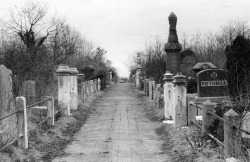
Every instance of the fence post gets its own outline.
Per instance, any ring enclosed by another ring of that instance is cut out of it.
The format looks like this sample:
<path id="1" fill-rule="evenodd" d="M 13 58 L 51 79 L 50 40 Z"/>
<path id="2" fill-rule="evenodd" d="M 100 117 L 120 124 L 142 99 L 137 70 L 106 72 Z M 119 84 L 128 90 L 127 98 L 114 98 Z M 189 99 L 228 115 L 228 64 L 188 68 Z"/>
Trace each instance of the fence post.
<path id="1" fill-rule="evenodd" d="M 54 99 L 55 98 L 51 97 L 50 98 L 47 102 L 47 117 L 51 117 L 50 118 L 47 122 L 48 125 L 52 125 L 53 127 L 54 123 Z"/>
<path id="2" fill-rule="evenodd" d="M 185 78 L 187 77 L 178 72 L 176 76 L 174 76 L 174 80 L 173 82 L 176 86 L 174 96 L 174 118 L 173 116 L 174 122 L 174 126 L 175 128 L 182 127 L 187 125 L 187 120 L 186 103 L 186 94 L 187 94 L 185 86 L 186 82 Z"/>
<path id="3" fill-rule="evenodd" d="M 196 122 L 197 109 L 194 102 L 195 100 L 195 96 L 191 94 L 188 94 L 187 97 L 187 103 L 188 119 L 188 124 L 189 126 L 191 122 Z"/>
<path id="4" fill-rule="evenodd" d="M 213 113 L 216 111 L 214 109 L 216 104 L 211 102 L 212 101 L 208 100 L 203 103 L 202 116 L 202 134 L 209 132 L 209 127 L 212 126 L 214 120 L 214 116 L 210 114 L 206 113 L 209 111 Z"/>
<path id="5" fill-rule="evenodd" d="M 17 109 L 21 110 L 21 111 L 17 113 L 17 123 L 18 135 L 20 138 L 18 140 L 18 147 L 19 147 L 23 149 L 27 149 L 28 147 L 28 137 L 27 118 L 26 105 L 26 101 L 25 97 L 17 97 L 16 100 L 16 105 Z"/>
<path id="6" fill-rule="evenodd" d="M 232 109 L 231 109 L 225 113 L 223 117 L 224 121 L 224 145 L 225 159 L 228 158 L 234 157 L 237 158 L 240 156 L 241 150 L 241 133 L 239 129 L 236 128 L 239 128 L 240 122 L 241 119 L 239 114 L 237 113 Z"/>

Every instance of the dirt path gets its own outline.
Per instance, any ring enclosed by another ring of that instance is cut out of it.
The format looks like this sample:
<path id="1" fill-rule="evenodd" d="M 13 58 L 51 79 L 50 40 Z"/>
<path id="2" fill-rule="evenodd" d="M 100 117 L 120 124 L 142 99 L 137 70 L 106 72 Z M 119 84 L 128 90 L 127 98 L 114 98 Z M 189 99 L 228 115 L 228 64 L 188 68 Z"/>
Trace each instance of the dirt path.
<path id="1" fill-rule="evenodd" d="M 161 153 L 160 147 L 161 143 L 160 139 L 155 133 L 155 128 L 159 127 L 159 123 L 150 122 L 142 113 L 140 107 L 140 102 L 135 92 L 130 89 L 132 88 L 128 83 L 115 85 L 105 96 L 102 100 L 97 101 L 96 107 L 96 111 L 87 119 L 86 123 L 82 128 L 75 136 L 75 141 L 70 145 L 66 149 L 67 156 L 52 160 L 55 162 L 118 162 L 158 162 L 168 161 L 167 155 Z"/>

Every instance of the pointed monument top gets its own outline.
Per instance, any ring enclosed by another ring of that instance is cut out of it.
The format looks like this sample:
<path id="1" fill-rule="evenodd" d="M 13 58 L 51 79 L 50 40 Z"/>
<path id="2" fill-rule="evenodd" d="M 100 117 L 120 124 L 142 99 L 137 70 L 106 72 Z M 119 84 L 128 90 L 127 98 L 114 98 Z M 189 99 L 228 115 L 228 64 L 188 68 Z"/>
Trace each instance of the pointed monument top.
<path id="1" fill-rule="evenodd" d="M 171 12 L 169 16 L 169 18 L 173 17 L 177 18 L 177 17 L 174 12 Z"/>
<path id="2" fill-rule="evenodd" d="M 171 30 L 176 30 L 177 18 L 177 17 L 174 12 L 171 12 L 171 13 L 168 18 L 170 26 L 170 30 L 173 29 Z"/>

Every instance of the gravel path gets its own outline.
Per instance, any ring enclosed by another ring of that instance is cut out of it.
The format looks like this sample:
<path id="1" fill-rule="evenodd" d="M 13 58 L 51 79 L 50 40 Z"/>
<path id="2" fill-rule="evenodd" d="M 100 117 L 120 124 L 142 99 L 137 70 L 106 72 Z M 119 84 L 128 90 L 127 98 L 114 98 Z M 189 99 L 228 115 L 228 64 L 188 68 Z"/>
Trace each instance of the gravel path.
<path id="1" fill-rule="evenodd" d="M 132 89 L 133 87 L 127 83 L 121 83 L 113 86 L 101 100 L 97 101 L 96 110 L 87 120 L 85 124 L 75 136 L 75 141 L 66 148 L 67 156 L 54 159 L 53 162 L 158 162 L 169 161 L 167 155 L 161 153 L 160 147 L 161 143 L 160 139 L 154 132 L 155 128 L 160 127 L 159 123 L 149 121 L 142 113 L 140 107 L 140 102 L 136 94 Z"/>

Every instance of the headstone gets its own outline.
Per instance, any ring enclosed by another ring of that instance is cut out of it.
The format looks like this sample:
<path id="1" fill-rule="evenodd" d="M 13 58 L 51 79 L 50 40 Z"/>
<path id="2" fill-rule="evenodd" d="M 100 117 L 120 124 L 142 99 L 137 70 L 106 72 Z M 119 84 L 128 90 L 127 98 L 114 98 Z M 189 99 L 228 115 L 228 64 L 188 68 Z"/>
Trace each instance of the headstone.
<path id="1" fill-rule="evenodd" d="M 196 74 L 201 71 L 203 70 L 212 69 L 218 69 L 215 65 L 210 62 L 198 62 L 192 69 L 195 73 Z"/>
<path id="2" fill-rule="evenodd" d="M 94 87 L 93 89 L 94 84 L 93 80 L 90 80 L 90 92 L 93 93 L 94 91 Z"/>
<path id="3" fill-rule="evenodd" d="M 154 80 L 152 83 L 152 100 L 154 100 L 154 94 L 156 86 L 156 85 Z"/>
<path id="4" fill-rule="evenodd" d="M 22 97 L 23 95 L 26 99 L 26 103 L 27 101 L 26 105 L 29 105 L 35 102 L 35 98 L 36 94 L 35 93 L 35 81 L 31 80 L 26 80 L 28 81 L 24 81 L 22 84 Z"/>
<path id="5" fill-rule="evenodd" d="M 98 85 L 97 79 L 94 79 L 94 92 L 98 91 L 97 90 L 97 83 Z"/>
<path id="6" fill-rule="evenodd" d="M 86 81 L 86 92 L 87 96 L 90 96 L 90 91 L 91 93 L 90 88 L 90 82 L 88 81 Z"/>
<path id="7" fill-rule="evenodd" d="M 152 92 L 153 88 L 153 81 L 150 80 L 149 83 L 149 100 L 153 100 L 153 90 Z"/>
<path id="8" fill-rule="evenodd" d="M 101 89 L 101 80 L 102 79 L 98 78 L 98 91 L 102 90 Z"/>
<path id="9" fill-rule="evenodd" d="M 86 86 L 86 82 L 82 82 L 83 90 L 83 96 L 84 104 L 86 102 L 87 92 Z"/>
<path id="10" fill-rule="evenodd" d="M 141 71 L 141 67 L 139 64 L 136 71 L 136 88 L 138 88 L 139 90 L 140 86 L 140 79 Z"/>
<path id="11" fill-rule="evenodd" d="M 112 80 L 112 72 L 109 72 L 110 80 L 111 82 Z"/>
<path id="12" fill-rule="evenodd" d="M 156 107 L 159 108 L 159 105 L 161 94 L 160 90 L 161 86 L 160 84 L 157 84 L 155 90 L 154 95 L 154 99 L 156 103 Z"/>
<path id="13" fill-rule="evenodd" d="M 226 71 L 218 69 L 207 69 L 209 70 L 204 70 L 197 73 L 197 87 L 198 97 L 215 97 L 228 96 L 228 88 L 227 90 L 228 85 L 227 78 L 228 74 Z"/>
<path id="14" fill-rule="evenodd" d="M 148 96 L 149 94 L 149 79 L 145 79 L 145 95 Z"/>
<path id="15" fill-rule="evenodd" d="M 12 91 L 12 79 L 11 77 L 12 71 L 8 69 L 3 65 L 0 65 L 0 111 L 0 116 L 3 117 L 7 115 L 16 110 L 14 106 L 14 101 Z M 1 121 L 0 122 L 0 129 L 2 132 L 0 135 L 0 147 L 8 143 L 14 139 L 17 135 L 17 120 L 16 115 L 13 115 Z"/>

